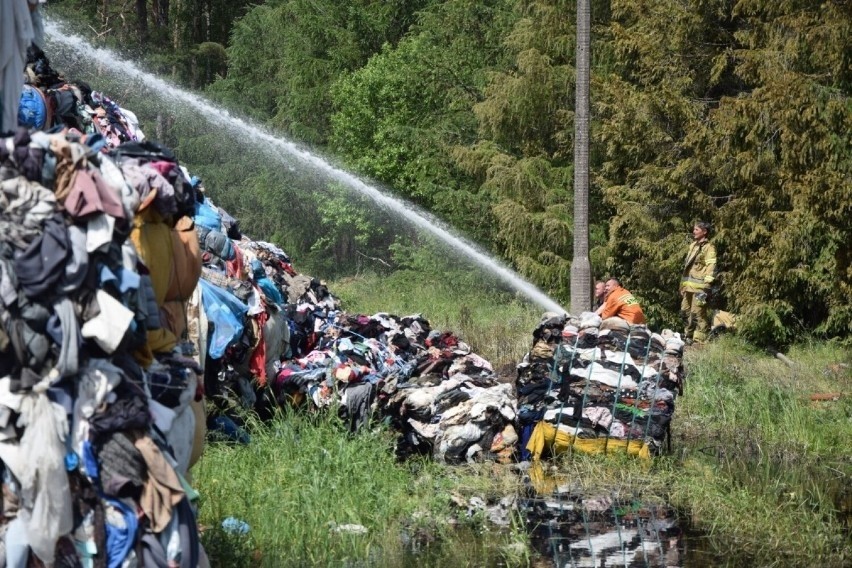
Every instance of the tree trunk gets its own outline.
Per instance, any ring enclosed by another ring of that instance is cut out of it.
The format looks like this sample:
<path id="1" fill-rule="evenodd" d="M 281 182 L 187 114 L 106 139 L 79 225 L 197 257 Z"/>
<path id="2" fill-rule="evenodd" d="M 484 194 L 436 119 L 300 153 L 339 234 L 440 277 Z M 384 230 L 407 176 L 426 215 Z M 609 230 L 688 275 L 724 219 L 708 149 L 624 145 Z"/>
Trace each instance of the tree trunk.
<path id="1" fill-rule="evenodd" d="M 590 52 L 590 0 L 577 0 L 577 18 L 575 128 L 574 151 L 574 216 L 573 239 L 573 259 L 571 265 L 571 312 L 576 315 L 591 308 L 591 269 L 589 257 L 589 160 Z"/>
<path id="2" fill-rule="evenodd" d="M 152 0 L 152 8 L 151 8 L 156 28 L 168 28 L 169 23 L 169 19 L 168 15 L 169 11 L 169 0 Z"/>
<path id="3" fill-rule="evenodd" d="M 147 41 L 148 37 L 147 17 L 148 15 L 147 4 L 147 0 L 136 0 L 137 32 L 139 42 L 144 45 Z"/>

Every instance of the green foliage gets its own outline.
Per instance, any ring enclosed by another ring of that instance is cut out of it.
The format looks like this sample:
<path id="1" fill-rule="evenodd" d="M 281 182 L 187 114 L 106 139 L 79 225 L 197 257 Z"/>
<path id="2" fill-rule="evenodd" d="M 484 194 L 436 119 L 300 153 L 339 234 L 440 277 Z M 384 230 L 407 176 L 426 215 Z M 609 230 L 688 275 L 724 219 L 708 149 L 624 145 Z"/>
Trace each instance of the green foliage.
<path id="1" fill-rule="evenodd" d="M 273 32 L 273 27 L 280 24 L 280 13 L 272 4 L 261 4 L 252 8 L 247 14 L 235 22 L 227 51 L 228 61 L 228 72 L 226 77 L 220 79 L 208 88 L 212 95 L 239 108 L 253 117 L 262 120 L 268 118 L 275 110 L 277 100 L 284 95 L 284 86 L 273 80 L 281 67 L 277 59 L 283 47 L 283 34 Z"/>
<path id="2" fill-rule="evenodd" d="M 573 61 L 574 31 L 573 4 L 561 2 L 517 2 L 517 18 L 505 39 L 503 48 L 509 63 L 492 70 L 482 101 L 473 106 L 479 125 L 479 138 L 474 143 L 456 148 L 455 157 L 460 168 L 480 181 L 492 204 L 492 210 L 497 223 L 496 242 L 504 254 L 521 273 L 535 282 L 551 295 L 565 300 L 568 296 L 572 237 L 573 117 Z M 601 214 L 598 210 L 592 219 L 599 219 Z"/>
<path id="3" fill-rule="evenodd" d="M 328 197 L 319 201 L 317 209 L 319 220 L 316 239 L 311 246 L 311 255 L 315 259 L 313 263 L 322 273 L 331 277 L 341 274 L 351 273 L 353 265 L 362 266 L 368 261 L 370 265 L 391 266 L 386 261 L 372 257 L 374 250 L 386 250 L 386 227 L 375 214 L 372 209 L 365 204 L 365 199 L 357 199 L 344 189 L 338 186 L 333 186 Z"/>
<path id="4" fill-rule="evenodd" d="M 343 3 L 330 0 L 281 0 L 253 7 L 234 29 L 229 55 L 231 62 L 228 78 L 214 88 L 228 100 L 237 100 L 247 95 L 260 116 L 271 116 L 271 124 L 283 129 L 298 139 L 313 144 L 324 144 L 329 134 L 329 119 L 331 112 L 330 87 L 340 76 L 361 66 L 386 43 L 395 44 L 407 30 L 414 13 L 425 4 L 427 0 L 410 0 L 392 3 L 363 0 Z"/>
<path id="5" fill-rule="evenodd" d="M 661 322 L 673 322 L 677 307 L 676 280 L 686 247 L 680 237 L 698 217 L 714 221 L 731 309 L 741 314 L 743 331 L 756 342 L 786 343 L 801 327 L 832 335 L 852 332 L 852 316 L 848 299 L 852 289 L 849 252 L 852 228 L 847 221 L 852 207 L 849 190 L 852 165 L 850 79 L 847 50 L 837 49 L 852 33 L 852 16 L 834 3 L 805 4 L 794 2 L 771 3 L 752 1 L 731 4 L 722 0 L 717 2 L 659 3 L 613 2 L 613 42 L 622 66 L 601 85 L 602 99 L 598 106 L 606 158 L 600 177 L 606 199 L 618 211 L 610 226 L 611 269 L 623 274 Z"/>
<path id="6" fill-rule="evenodd" d="M 451 154 L 453 146 L 475 140 L 476 122 L 471 108 L 481 97 L 488 67 L 496 62 L 498 45 L 511 14 L 504 0 L 494 0 L 487 2 L 455 1 L 436 3 L 418 14 L 417 26 L 396 46 L 387 45 L 360 69 L 342 78 L 331 92 L 335 111 L 331 118 L 333 132 L 331 143 L 337 153 L 343 156 L 349 166 L 396 189 L 398 193 L 436 213 L 475 239 L 488 242 L 493 237 L 494 223 L 488 196 L 480 192 L 477 181 L 456 168 Z"/>

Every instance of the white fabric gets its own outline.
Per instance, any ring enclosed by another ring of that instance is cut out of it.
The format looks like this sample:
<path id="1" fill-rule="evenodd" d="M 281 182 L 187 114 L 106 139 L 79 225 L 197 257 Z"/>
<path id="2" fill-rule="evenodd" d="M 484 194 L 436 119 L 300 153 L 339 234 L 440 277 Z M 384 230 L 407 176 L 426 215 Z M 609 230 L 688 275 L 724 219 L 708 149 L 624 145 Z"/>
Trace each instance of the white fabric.
<path id="1" fill-rule="evenodd" d="M 619 385 L 622 389 L 636 389 L 637 383 L 629 376 L 623 375 L 619 378 L 619 371 L 610 370 L 595 362 L 591 363 L 590 367 L 586 369 L 578 368 L 572 369 L 571 375 L 578 378 L 589 379 L 618 389 Z"/>
<path id="2" fill-rule="evenodd" d="M 412 408 L 423 408 L 431 406 L 437 396 L 442 393 L 456 388 L 461 383 L 463 379 L 469 379 L 464 375 L 459 374 L 454 377 L 444 381 L 439 385 L 432 387 L 427 387 L 414 389 L 406 398 L 405 403 Z"/>
<path id="3" fill-rule="evenodd" d="M 97 316 L 85 322 L 82 327 L 82 335 L 87 338 L 93 338 L 100 347 L 108 353 L 114 352 L 120 343 L 135 314 L 106 292 L 98 289 L 95 296 L 101 311 Z"/>
<path id="4" fill-rule="evenodd" d="M 16 439 L 17 435 L 14 428 L 14 424 L 9 422 L 13 412 L 17 413 L 20 412 L 21 403 L 23 399 L 23 395 L 10 392 L 11 377 L 3 377 L 0 381 L 0 440 Z"/>
<path id="5" fill-rule="evenodd" d="M 418 433 L 421 436 L 428 439 L 434 439 L 440 431 L 440 428 L 438 424 L 429 424 L 415 420 L 409 417 L 408 422 Z"/>
<path id="6" fill-rule="evenodd" d="M 27 457 L 23 470 L 16 476 L 21 484 L 22 506 L 19 516 L 27 526 L 27 535 L 32 551 L 45 563 L 49 565 L 53 562 L 56 544 L 59 538 L 73 530 L 73 516 L 71 496 L 64 460 L 66 450 L 64 442 L 68 433 L 68 426 L 65 411 L 60 405 L 51 402 L 45 394 L 33 394 L 25 397 L 22 403 L 19 425 L 26 426 L 19 445 L 21 453 Z"/>
<path id="7" fill-rule="evenodd" d="M 111 216 L 105 213 L 101 213 L 90 218 L 87 223 L 87 233 L 86 248 L 88 253 L 93 253 L 110 244 L 112 240 L 115 223 L 115 219 Z"/>
<path id="8" fill-rule="evenodd" d="M 79 455 L 83 455 L 83 442 L 89 439 L 89 426 L 88 419 L 100 408 L 115 396 L 110 394 L 121 381 L 123 375 L 121 370 L 105 359 L 90 359 L 86 366 L 80 372 L 78 382 L 78 390 L 73 409 L 71 429 L 71 449 Z"/>

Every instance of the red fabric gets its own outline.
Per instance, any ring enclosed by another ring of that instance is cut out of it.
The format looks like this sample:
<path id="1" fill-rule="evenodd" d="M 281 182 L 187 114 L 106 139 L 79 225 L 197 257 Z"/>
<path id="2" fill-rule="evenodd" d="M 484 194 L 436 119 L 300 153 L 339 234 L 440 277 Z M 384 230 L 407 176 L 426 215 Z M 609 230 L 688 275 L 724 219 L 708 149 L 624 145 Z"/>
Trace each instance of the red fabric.
<path id="1" fill-rule="evenodd" d="M 167 161 L 153 161 L 146 164 L 148 166 L 154 169 L 162 176 L 168 180 L 170 174 L 177 166 L 175 163 Z"/>
<path id="2" fill-rule="evenodd" d="M 243 261 L 244 257 L 242 252 L 238 246 L 233 247 L 235 254 L 234 259 L 225 262 L 227 276 L 241 280 L 245 279 L 244 268 L 244 263 Z"/>
<path id="3" fill-rule="evenodd" d="M 268 319 L 268 312 L 264 311 L 254 316 L 258 326 L 258 343 L 250 358 L 249 370 L 257 379 L 258 383 L 261 387 L 265 387 L 267 383 L 266 366 L 266 346 L 264 338 L 264 326 Z"/>

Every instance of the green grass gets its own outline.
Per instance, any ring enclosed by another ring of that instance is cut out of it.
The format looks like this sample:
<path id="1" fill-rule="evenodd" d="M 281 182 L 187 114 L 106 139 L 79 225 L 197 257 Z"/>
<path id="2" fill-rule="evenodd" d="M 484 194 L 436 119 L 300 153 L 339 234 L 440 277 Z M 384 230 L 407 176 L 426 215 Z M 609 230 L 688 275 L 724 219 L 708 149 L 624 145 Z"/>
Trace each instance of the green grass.
<path id="1" fill-rule="evenodd" d="M 199 523 L 203 528 L 202 540 L 214 566 L 399 566 L 414 563 L 422 566 L 524 564 L 528 557 L 526 537 L 520 524 L 498 531 L 478 516 L 468 517 L 464 505 L 473 494 L 486 498 L 517 491 L 518 481 L 507 469 L 490 471 L 495 466 L 446 468 L 424 459 L 400 464 L 393 459 L 393 435 L 382 427 L 351 437 L 334 416 L 294 412 L 280 415 L 266 424 L 248 421 L 252 439 L 250 445 L 209 444 L 201 461 L 193 468 L 194 482 L 202 494 Z M 226 534 L 220 523 L 231 515 L 250 524 L 251 529 L 246 536 Z M 348 524 L 365 526 L 366 535 L 335 531 L 335 527 Z"/>
<path id="2" fill-rule="evenodd" d="M 674 429 L 680 475 L 674 479 L 671 501 L 689 512 L 694 525 L 718 537 L 719 545 L 761 564 L 789 565 L 793 564 L 846 565 L 852 560 L 852 544 L 848 525 L 852 492 L 852 375 L 849 350 L 841 346 L 824 343 L 802 344 L 787 353 L 794 363 L 792 368 L 734 338 L 726 338 L 705 348 L 688 351 L 686 361 L 689 372 L 686 395 L 679 402 Z M 810 400 L 813 393 L 843 393 L 838 400 L 819 402 Z"/>

